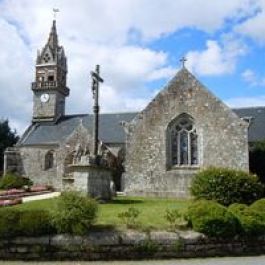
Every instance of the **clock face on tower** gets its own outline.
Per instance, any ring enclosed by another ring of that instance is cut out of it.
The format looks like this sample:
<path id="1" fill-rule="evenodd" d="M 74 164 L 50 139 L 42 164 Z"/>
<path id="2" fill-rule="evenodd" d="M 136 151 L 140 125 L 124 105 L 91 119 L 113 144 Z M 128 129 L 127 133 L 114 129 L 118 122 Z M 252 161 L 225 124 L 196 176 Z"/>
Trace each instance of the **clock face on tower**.
<path id="1" fill-rule="evenodd" d="M 40 98 L 41 102 L 45 103 L 49 101 L 49 94 L 45 93 L 46 94 L 42 94 Z"/>

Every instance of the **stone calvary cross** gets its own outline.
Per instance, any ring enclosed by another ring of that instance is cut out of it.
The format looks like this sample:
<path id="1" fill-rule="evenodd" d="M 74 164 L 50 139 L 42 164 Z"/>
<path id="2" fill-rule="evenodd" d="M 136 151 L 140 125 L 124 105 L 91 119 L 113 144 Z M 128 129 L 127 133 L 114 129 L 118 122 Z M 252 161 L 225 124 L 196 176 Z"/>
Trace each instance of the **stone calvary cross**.
<path id="1" fill-rule="evenodd" d="M 99 83 L 103 83 L 104 81 L 100 76 L 100 66 L 98 65 L 96 65 L 96 67 L 95 71 L 91 71 L 92 83 L 92 90 L 94 101 L 94 105 L 93 109 L 94 113 L 94 146 L 93 155 L 94 155 L 96 159 L 98 155 L 98 141 L 99 123 L 99 106 L 98 102 L 99 94 Z"/>

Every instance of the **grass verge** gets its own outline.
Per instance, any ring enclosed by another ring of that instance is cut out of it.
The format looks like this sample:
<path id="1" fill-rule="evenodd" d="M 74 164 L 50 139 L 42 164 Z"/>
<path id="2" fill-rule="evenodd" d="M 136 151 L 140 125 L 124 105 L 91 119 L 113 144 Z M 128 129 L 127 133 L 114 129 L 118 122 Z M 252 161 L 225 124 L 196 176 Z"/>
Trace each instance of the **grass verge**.
<path id="1" fill-rule="evenodd" d="M 118 197 L 107 203 L 99 204 L 99 211 L 97 220 L 96 227 L 113 227 L 117 229 L 124 229 L 125 227 L 120 218 L 118 218 L 118 214 L 128 210 L 128 208 L 133 207 L 137 208 L 140 212 L 138 222 L 137 229 L 144 230 L 165 230 L 169 228 L 169 225 L 166 221 L 164 217 L 167 209 L 183 209 L 189 206 L 189 204 L 192 202 L 188 200 L 170 199 L 152 198 L 132 197 Z M 56 204 L 57 198 L 28 202 L 14 207 L 25 210 L 30 209 L 46 209 L 52 211 Z"/>

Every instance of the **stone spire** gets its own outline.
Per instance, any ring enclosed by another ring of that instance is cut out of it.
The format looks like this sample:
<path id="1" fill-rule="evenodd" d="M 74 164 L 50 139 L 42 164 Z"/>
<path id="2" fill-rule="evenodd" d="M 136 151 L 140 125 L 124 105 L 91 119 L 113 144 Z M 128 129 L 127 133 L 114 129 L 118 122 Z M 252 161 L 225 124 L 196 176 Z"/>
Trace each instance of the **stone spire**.
<path id="1" fill-rule="evenodd" d="M 54 18 L 52 25 L 51 30 L 49 34 L 48 40 L 41 52 L 38 52 L 37 57 L 37 65 L 46 64 L 56 64 L 60 67 L 67 71 L 67 60 L 62 46 L 59 46 L 59 44 L 56 26 L 56 21 Z"/>
<path id="2" fill-rule="evenodd" d="M 56 27 L 56 20 L 53 20 L 53 22 L 50 34 L 49 33 L 48 45 L 49 45 L 51 49 L 56 50 L 56 49 L 58 46 L 58 39 Z"/>

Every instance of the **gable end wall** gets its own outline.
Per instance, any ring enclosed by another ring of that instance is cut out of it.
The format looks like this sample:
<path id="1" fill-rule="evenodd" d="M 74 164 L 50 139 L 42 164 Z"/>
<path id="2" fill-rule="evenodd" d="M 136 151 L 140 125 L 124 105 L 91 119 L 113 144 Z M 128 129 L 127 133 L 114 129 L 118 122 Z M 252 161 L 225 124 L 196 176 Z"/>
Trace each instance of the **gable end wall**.
<path id="1" fill-rule="evenodd" d="M 225 167 L 240 169 L 248 171 L 248 131 L 247 124 L 242 120 L 218 99 L 208 91 L 186 70 L 182 70 L 156 98 L 148 105 L 146 109 L 133 120 L 131 124 L 131 129 L 127 135 L 126 146 L 126 156 L 124 180 L 124 189 L 127 194 L 138 195 L 149 195 L 183 197 L 188 197 L 190 182 L 194 173 L 200 168 L 205 168 L 210 166 Z M 168 124 L 182 113 L 187 113 L 193 117 L 198 136 L 199 160 L 199 167 L 188 167 L 168 168 L 167 161 L 168 150 L 167 149 L 167 130 Z"/>

